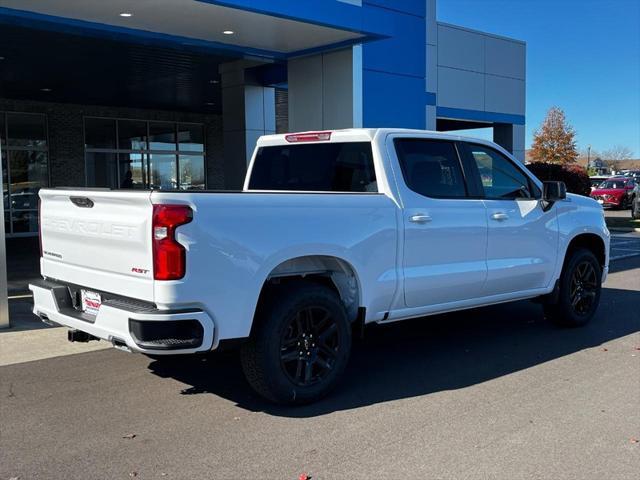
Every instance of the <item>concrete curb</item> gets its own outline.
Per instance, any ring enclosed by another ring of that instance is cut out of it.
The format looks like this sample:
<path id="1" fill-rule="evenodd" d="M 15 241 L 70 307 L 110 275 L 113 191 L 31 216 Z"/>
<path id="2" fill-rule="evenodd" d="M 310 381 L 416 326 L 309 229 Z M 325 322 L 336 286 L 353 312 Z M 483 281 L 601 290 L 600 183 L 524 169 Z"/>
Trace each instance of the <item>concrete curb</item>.
<path id="1" fill-rule="evenodd" d="M 111 344 L 107 342 L 71 343 L 67 341 L 67 328 L 61 327 L 50 327 L 41 322 L 32 312 L 32 301 L 28 298 L 11 299 L 9 304 L 11 328 L 0 329 L 0 366 L 8 365 L 104 349 L 111 348 Z"/>
<path id="2" fill-rule="evenodd" d="M 11 329 L 0 331 L 0 366 L 3 366 L 63 356 L 100 350 L 113 347 L 107 342 L 71 343 L 67 341 L 67 329 L 58 327 L 33 330 L 15 330 Z"/>

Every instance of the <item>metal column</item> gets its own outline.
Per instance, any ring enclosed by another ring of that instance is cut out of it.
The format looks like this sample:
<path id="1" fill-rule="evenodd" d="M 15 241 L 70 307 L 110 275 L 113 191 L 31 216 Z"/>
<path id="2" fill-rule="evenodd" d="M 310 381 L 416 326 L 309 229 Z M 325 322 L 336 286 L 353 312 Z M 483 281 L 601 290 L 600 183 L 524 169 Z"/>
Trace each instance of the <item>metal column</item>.
<path id="1" fill-rule="evenodd" d="M 5 230 L 4 207 L 0 211 L 0 328 L 6 328 L 10 327 L 8 304 L 8 291 L 7 274 L 6 247 Z M 0 146 L 0 171 L 2 171 L 3 165 L 1 145 Z"/>

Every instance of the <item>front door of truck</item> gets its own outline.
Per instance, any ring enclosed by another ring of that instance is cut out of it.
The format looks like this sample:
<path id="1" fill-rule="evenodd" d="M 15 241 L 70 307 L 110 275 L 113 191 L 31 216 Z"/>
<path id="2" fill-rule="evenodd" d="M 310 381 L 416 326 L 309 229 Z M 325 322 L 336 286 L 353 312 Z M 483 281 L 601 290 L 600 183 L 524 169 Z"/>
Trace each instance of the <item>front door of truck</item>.
<path id="1" fill-rule="evenodd" d="M 485 204 L 476 195 L 475 185 L 468 186 L 455 142 L 417 137 L 399 137 L 395 138 L 390 149 L 396 156 L 396 176 L 403 207 L 404 246 L 403 257 L 404 295 L 406 306 L 410 308 L 436 305 L 473 299 L 481 296 L 486 276 L 487 219 Z"/>
<path id="2" fill-rule="evenodd" d="M 458 145 L 468 160 L 468 164 L 473 168 L 477 167 L 476 177 L 480 179 L 484 193 L 488 225 L 487 266 L 488 270 L 484 296 L 492 296 L 543 288 L 550 284 L 555 267 L 558 248 L 558 230 L 557 217 L 553 208 L 545 212 L 539 199 L 541 194 L 540 190 L 523 170 L 513 161 L 494 148 L 484 145 L 464 142 Z"/>

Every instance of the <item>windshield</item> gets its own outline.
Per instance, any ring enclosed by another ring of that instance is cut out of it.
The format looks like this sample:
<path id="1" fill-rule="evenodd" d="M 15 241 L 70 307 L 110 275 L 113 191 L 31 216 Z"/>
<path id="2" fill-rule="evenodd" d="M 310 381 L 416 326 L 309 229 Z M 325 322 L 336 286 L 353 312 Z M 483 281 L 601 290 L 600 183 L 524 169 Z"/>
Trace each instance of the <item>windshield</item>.
<path id="1" fill-rule="evenodd" d="M 601 184 L 599 188 L 604 189 L 624 189 L 626 182 L 623 180 L 606 180 Z"/>

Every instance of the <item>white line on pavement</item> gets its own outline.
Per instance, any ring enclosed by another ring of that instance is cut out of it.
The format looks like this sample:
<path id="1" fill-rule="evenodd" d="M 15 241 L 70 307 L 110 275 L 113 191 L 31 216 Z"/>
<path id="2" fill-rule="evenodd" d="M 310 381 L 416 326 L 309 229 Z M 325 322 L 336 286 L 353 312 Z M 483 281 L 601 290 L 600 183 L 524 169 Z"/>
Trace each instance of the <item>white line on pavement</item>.
<path id="1" fill-rule="evenodd" d="M 624 259 L 633 257 L 640 256 L 640 252 L 636 253 L 632 253 L 623 255 L 614 256 L 610 257 L 610 261 L 614 261 Z"/>

